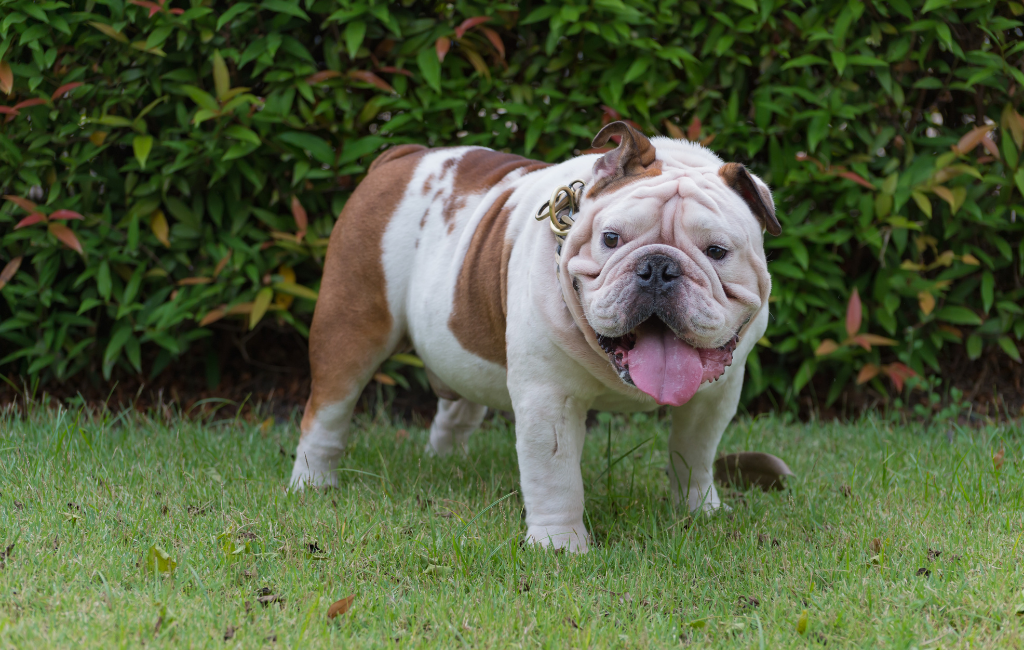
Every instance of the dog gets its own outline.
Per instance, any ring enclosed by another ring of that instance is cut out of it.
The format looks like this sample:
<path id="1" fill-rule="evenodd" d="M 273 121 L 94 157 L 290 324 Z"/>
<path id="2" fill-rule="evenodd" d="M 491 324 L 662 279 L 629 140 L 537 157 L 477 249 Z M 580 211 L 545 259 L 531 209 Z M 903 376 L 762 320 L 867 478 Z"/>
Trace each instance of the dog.
<path id="1" fill-rule="evenodd" d="M 606 153 L 581 155 L 557 165 L 479 147 L 428 148 L 418 145 L 396 145 L 380 154 L 343 209 L 331 234 L 309 339 L 312 387 L 302 422 L 291 487 L 337 485 L 336 471 L 357 399 L 382 362 L 397 351 L 414 349 L 426 365 L 439 402 L 427 449 L 442 456 L 464 445 L 489 408 L 514 411 L 517 452 L 529 543 L 582 553 L 588 549 L 581 464 L 587 409 L 630 413 L 671 406 L 669 483 L 674 498 L 694 511 L 713 511 L 723 505 L 711 479 L 719 439 L 738 408 L 747 355 L 766 330 L 771 281 L 763 248 L 763 233 L 781 233 L 769 187 L 739 163 L 726 163 L 701 145 L 663 137 L 650 138 L 621 120 L 604 126 L 592 143 L 601 148 L 617 135 L 620 144 Z"/>

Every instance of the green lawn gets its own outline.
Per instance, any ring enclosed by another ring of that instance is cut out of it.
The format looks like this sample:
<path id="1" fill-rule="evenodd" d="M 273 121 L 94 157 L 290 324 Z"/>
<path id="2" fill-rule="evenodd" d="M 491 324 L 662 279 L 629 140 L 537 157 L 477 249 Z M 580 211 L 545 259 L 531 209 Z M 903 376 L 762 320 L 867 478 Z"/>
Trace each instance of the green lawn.
<path id="1" fill-rule="evenodd" d="M 1015 612 L 1023 604 L 1024 498 L 1021 463 L 1024 439 L 1020 424 L 966 430 L 953 425 L 899 426 L 878 418 L 852 424 L 788 424 L 777 418 L 740 419 L 727 432 L 721 450 L 763 450 L 782 456 L 797 474 L 786 493 L 723 492 L 732 513 L 692 519 L 671 506 L 665 473 L 667 422 L 642 417 L 606 419 L 590 433 L 584 457 L 588 521 L 597 544 L 585 557 L 520 548 L 523 526 L 511 424 L 496 417 L 472 438 L 470 456 L 438 460 L 422 453 L 427 431 L 364 415 L 357 420 L 339 490 L 291 495 L 285 489 L 298 428 L 293 423 L 267 427 L 230 420 L 204 423 L 129 412 L 76 417 L 76 412 L 40 411 L 17 418 L 10 409 L 0 413 L 0 551 L 13 544 L 0 572 L 0 646 L 25 648 L 46 647 L 316 647 L 783 647 L 1021 648 L 1024 622 Z M 148 553 L 155 544 L 176 563 L 169 578 L 146 569 Z M 326 616 L 331 603 L 353 594 L 352 608 L 332 621 Z"/>

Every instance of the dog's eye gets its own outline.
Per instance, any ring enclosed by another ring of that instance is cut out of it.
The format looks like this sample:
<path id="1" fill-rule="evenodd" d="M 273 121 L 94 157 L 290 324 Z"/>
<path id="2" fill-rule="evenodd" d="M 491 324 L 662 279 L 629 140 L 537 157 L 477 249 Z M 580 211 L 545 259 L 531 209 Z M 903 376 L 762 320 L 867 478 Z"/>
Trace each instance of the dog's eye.
<path id="1" fill-rule="evenodd" d="M 603 235 L 603 242 L 606 247 L 611 248 L 615 248 L 619 242 L 619 235 L 613 232 L 605 232 Z"/>
<path id="2" fill-rule="evenodd" d="M 718 246 L 712 245 L 707 248 L 705 252 L 710 258 L 717 261 L 722 259 L 727 255 L 727 250 L 723 248 Z"/>

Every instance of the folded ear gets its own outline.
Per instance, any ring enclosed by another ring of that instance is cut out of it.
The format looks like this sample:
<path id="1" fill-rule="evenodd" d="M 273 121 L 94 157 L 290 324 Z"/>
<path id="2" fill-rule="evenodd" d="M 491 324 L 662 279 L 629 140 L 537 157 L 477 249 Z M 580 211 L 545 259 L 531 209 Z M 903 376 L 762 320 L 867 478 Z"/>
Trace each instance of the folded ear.
<path id="1" fill-rule="evenodd" d="M 603 127 L 595 137 L 592 143 L 592 147 L 600 147 L 606 144 L 613 135 L 621 136 L 618 147 L 602 156 L 595 164 L 593 169 L 595 180 L 587 196 L 592 196 L 611 187 L 630 182 L 644 176 L 657 175 L 661 173 L 661 165 L 656 159 L 655 147 L 643 133 L 622 121 L 615 121 Z"/>
<path id="2" fill-rule="evenodd" d="M 719 174 L 727 185 L 739 194 L 748 205 L 755 216 L 760 221 L 763 228 L 773 236 L 781 235 L 781 226 L 776 217 L 774 203 L 769 188 L 761 181 L 749 173 L 745 166 L 739 163 L 725 163 L 719 170 Z"/>

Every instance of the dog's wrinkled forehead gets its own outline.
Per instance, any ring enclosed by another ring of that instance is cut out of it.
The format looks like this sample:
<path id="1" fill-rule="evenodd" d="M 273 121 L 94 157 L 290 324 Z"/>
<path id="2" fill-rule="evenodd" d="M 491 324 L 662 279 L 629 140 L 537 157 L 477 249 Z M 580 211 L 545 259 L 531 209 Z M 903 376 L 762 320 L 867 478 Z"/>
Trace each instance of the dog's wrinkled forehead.
<path id="1" fill-rule="evenodd" d="M 593 167 L 594 177 L 586 197 L 594 200 L 597 209 L 622 201 L 639 202 L 634 208 L 656 209 L 654 202 L 669 203 L 677 198 L 694 201 L 712 212 L 720 214 L 728 206 L 746 206 L 763 229 L 774 235 L 781 233 L 770 192 L 766 185 L 748 172 L 742 164 L 724 163 L 717 155 L 701 146 L 667 138 L 655 138 L 654 142 L 624 122 L 613 122 L 602 129 L 594 140 L 594 146 L 602 146 L 613 136 L 620 136 L 620 145 L 597 160 Z"/>

